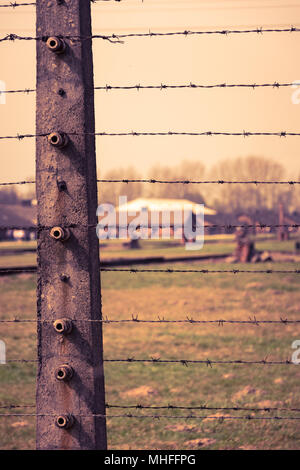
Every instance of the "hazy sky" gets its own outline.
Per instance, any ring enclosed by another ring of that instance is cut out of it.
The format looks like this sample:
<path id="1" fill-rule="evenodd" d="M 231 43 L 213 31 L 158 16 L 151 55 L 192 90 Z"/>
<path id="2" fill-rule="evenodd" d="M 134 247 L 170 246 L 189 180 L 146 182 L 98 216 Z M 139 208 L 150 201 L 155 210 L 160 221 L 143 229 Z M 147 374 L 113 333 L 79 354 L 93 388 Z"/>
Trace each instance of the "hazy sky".
<path id="1" fill-rule="evenodd" d="M 127 39 L 124 44 L 113 44 L 96 38 L 93 45 L 95 85 L 168 84 L 201 83 L 205 84 L 222 83 L 300 82 L 300 66 L 299 55 L 300 33 L 269 33 L 263 35 L 253 34 L 241 35 Z M 218 89 L 214 90 L 190 89 L 185 90 L 95 91 L 96 123 L 97 131 L 217 131 L 300 131 L 300 105 L 292 104 L 293 88 L 278 89 Z M 197 29 L 300 25 L 300 0 L 209 0 L 123 0 L 123 2 L 102 2 L 92 5 L 93 33 L 114 33 Z M 174 137 L 97 137 L 97 155 L 98 171 L 103 173 L 110 169 L 134 165 L 142 174 L 149 176 L 149 168 L 154 164 L 178 164 L 182 159 L 201 160 L 208 168 L 223 158 L 252 155 L 262 155 L 281 161 L 294 177 L 299 171 L 300 137 Z M 0 80 L 4 80 L 7 89 L 35 88 L 35 41 L 0 42 Z M 35 175 L 34 138 L 20 141 L 0 141 L 1 163 L 1 181 L 16 181 Z M 0 106 L 0 134 L 34 133 L 35 93 L 27 95 L 19 94 L 7 95 L 6 104 Z M 35 7 L 21 7 L 14 9 L 0 9 L 0 35 L 15 33 L 22 35 L 35 35 Z"/>

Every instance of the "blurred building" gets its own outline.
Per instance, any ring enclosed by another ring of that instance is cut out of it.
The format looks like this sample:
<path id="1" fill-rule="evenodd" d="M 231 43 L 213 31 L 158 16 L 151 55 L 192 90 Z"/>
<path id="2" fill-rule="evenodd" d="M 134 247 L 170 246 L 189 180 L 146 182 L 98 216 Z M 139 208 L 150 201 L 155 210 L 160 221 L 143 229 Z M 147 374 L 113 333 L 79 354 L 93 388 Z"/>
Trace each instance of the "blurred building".
<path id="1" fill-rule="evenodd" d="M 37 210 L 35 201 L 27 200 L 18 204 L 0 204 L 0 240 L 32 240 L 36 239 L 36 231 L 35 227 L 37 223 Z"/>

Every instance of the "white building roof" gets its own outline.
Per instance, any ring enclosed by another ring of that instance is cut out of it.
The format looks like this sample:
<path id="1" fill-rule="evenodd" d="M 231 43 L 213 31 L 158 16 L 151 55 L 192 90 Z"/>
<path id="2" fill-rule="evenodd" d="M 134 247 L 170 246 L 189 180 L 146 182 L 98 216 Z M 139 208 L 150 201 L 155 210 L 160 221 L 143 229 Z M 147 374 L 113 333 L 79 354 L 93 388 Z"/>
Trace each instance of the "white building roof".
<path id="1" fill-rule="evenodd" d="M 185 199 L 147 198 L 138 198 L 119 206 L 117 210 L 119 212 L 128 212 L 130 211 L 135 212 L 139 212 L 143 209 L 147 209 L 149 211 L 155 211 L 159 212 L 164 210 L 173 211 L 183 210 L 185 206 L 192 206 L 193 211 L 196 208 L 197 204 L 189 200 Z M 207 207 L 204 204 L 204 215 L 215 215 L 216 211 Z"/>

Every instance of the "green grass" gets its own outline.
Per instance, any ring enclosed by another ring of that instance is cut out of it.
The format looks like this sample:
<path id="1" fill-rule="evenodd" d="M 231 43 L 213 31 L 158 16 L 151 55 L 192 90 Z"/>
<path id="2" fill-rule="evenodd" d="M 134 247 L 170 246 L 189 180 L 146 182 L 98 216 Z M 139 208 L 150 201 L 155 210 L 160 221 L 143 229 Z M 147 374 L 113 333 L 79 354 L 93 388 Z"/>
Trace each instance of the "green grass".
<path id="1" fill-rule="evenodd" d="M 191 251 L 186 250 L 184 245 L 178 245 L 178 241 L 144 240 L 140 242 L 141 248 L 136 250 L 132 250 L 124 249 L 120 240 L 111 240 L 102 247 L 100 246 L 101 260 L 120 258 L 132 258 L 162 256 L 166 258 L 171 257 L 189 256 L 191 257 L 205 255 L 229 255 L 234 252 L 235 246 L 232 235 L 206 235 L 204 246 L 201 250 Z M 23 253 L 17 254 L 1 255 L 1 250 L 8 249 L 21 250 L 25 248 L 34 248 L 37 242 L 0 242 L 0 267 L 11 267 L 31 265 L 36 265 L 36 253 Z M 266 235 L 257 237 L 256 249 L 260 251 L 279 251 L 289 253 L 293 252 L 296 239 L 280 242 L 274 238 L 270 239 Z"/>
<path id="2" fill-rule="evenodd" d="M 257 319 L 278 319 L 282 316 L 297 320 L 300 299 L 298 274 L 238 274 L 150 273 L 102 272 L 103 314 L 112 319 L 125 319 L 136 313 L 142 319 L 164 318 L 169 319 L 183 319 L 187 316 L 197 319 L 246 319 L 255 315 Z M 106 401 L 111 404 L 165 405 L 169 404 L 194 406 L 205 404 L 217 407 L 237 405 L 263 407 L 300 407 L 298 388 L 300 369 L 296 366 L 231 365 L 215 366 L 196 365 L 133 363 L 105 363 Z M 208 359 L 283 360 L 292 355 L 291 342 L 300 338 L 299 328 L 294 325 L 271 325 L 265 326 L 241 325 L 141 324 L 104 324 L 104 352 L 106 358 L 122 358 L 133 357 L 143 359 L 154 357 L 165 359 Z M 110 449 L 237 449 L 241 448 L 268 449 L 300 449 L 300 433 L 298 421 L 277 421 L 207 420 L 108 418 L 108 441 Z M 0 318 L 32 318 L 35 314 L 35 276 L 25 274 L 0 279 L 1 310 Z M 11 364 L 0 366 L 0 403 L 35 403 L 35 366 L 31 364 Z M 2 324 L 0 338 L 6 341 L 8 358 L 34 358 L 36 349 L 36 324 Z M 34 448 L 34 417 L 0 418 L 0 449 L 23 449 Z M 238 269 L 295 269 L 296 263 L 249 265 L 208 264 L 194 262 L 172 265 L 177 268 Z M 188 415 L 191 411 L 155 410 L 129 410 L 135 414 Z M 219 413 L 240 416 L 242 412 L 197 411 L 197 414 L 215 415 Z M 108 409 L 108 415 L 123 414 L 124 410 Z M 145 268 L 165 269 L 167 265 L 149 266 Z M 254 416 L 275 414 L 247 412 Z M 28 413 L 34 410 L 24 408 L 17 411 Z M 282 416 L 292 415 L 287 412 L 277 412 Z"/>

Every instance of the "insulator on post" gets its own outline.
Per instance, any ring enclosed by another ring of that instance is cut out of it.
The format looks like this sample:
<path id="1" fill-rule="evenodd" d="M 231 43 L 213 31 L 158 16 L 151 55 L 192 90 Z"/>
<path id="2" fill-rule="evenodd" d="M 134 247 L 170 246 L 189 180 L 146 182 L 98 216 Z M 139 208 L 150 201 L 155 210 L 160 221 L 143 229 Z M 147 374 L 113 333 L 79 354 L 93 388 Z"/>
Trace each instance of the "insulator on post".
<path id="1" fill-rule="evenodd" d="M 68 415 L 60 415 L 56 417 L 55 422 L 55 423 L 59 428 L 63 429 L 67 429 L 71 428 L 74 424 L 74 417 L 70 414 L 66 414 Z"/>
<path id="2" fill-rule="evenodd" d="M 48 142 L 53 146 L 57 148 L 61 148 L 65 147 L 68 143 L 69 141 L 68 137 L 65 133 L 61 132 L 53 132 L 48 135 Z"/>
<path id="3" fill-rule="evenodd" d="M 60 366 L 55 370 L 55 377 L 57 380 L 66 382 L 70 380 L 73 376 L 73 374 L 74 372 L 72 367 L 67 364 L 64 364 Z"/>
<path id="4" fill-rule="evenodd" d="M 57 54 L 61 54 L 64 52 L 65 52 L 66 47 L 66 43 L 61 39 L 58 37 L 52 36 L 47 39 L 46 44 L 49 50 Z"/>
<path id="5" fill-rule="evenodd" d="M 53 322 L 53 326 L 55 330 L 57 333 L 67 335 L 71 333 L 73 325 L 72 322 L 72 320 L 65 318 L 61 318 L 63 319 L 58 319 Z"/>
<path id="6" fill-rule="evenodd" d="M 70 235 L 70 231 L 68 228 L 64 228 L 57 226 L 50 229 L 50 237 L 58 241 L 65 241 L 69 239 Z"/>

